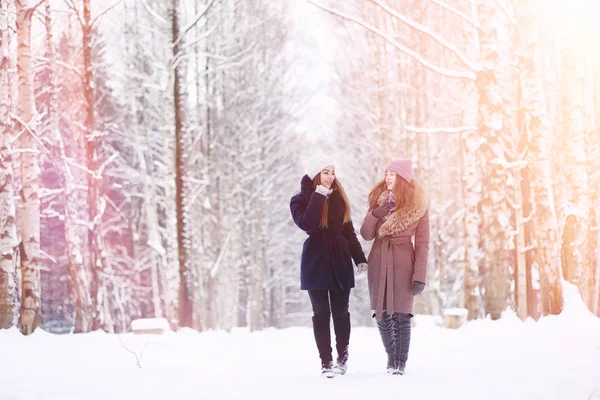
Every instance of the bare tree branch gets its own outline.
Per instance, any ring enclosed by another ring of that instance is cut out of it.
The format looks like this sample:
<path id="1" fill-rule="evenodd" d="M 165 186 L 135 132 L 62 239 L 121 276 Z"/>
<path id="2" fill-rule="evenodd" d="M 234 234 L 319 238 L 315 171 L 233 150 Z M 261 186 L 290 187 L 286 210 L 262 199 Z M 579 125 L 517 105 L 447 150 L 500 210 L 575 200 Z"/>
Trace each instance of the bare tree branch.
<path id="1" fill-rule="evenodd" d="M 159 22 L 163 24 L 165 24 L 167 23 L 166 19 L 161 16 L 157 13 L 149 6 L 145 0 L 141 0 L 141 2 L 143 6 L 149 14 Z"/>
<path id="2" fill-rule="evenodd" d="M 29 11 L 32 13 L 36 11 L 37 9 L 38 8 L 48 0 L 40 0 L 37 4 L 30 8 Z"/>
<path id="3" fill-rule="evenodd" d="M 187 42 L 182 46 L 181 47 L 181 51 L 185 51 L 189 48 L 194 46 L 199 42 L 206 39 L 209 36 L 216 30 L 217 26 L 213 26 L 201 35 L 197 37 L 192 39 L 188 42 Z"/>
<path id="4" fill-rule="evenodd" d="M 442 68 L 430 62 L 414 51 L 399 43 L 395 40 L 378 29 L 358 19 L 314 2 L 314 0 L 306 0 L 311 4 L 319 8 L 332 14 L 353 22 L 363 27 L 379 36 L 402 52 L 414 58 L 418 62 L 426 68 L 441 75 L 452 78 L 465 79 L 472 81 L 476 81 L 476 74 L 471 71 L 459 71 Z"/>
<path id="5" fill-rule="evenodd" d="M 106 9 L 100 13 L 94 18 L 90 24 L 90 27 L 93 27 L 97 20 L 111 10 L 123 2 L 123 0 L 119 0 L 111 6 Z"/>
<path id="6" fill-rule="evenodd" d="M 27 123 L 21 119 L 18 115 L 11 113 L 11 118 L 19 123 L 24 129 L 24 131 L 20 133 L 13 138 L 13 142 L 17 141 L 22 133 L 26 131 L 34 138 L 40 147 L 44 150 L 46 154 L 50 154 L 49 150 L 45 146 L 36 133 L 32 130 L 30 126 L 31 122 Z M 36 119 L 41 120 L 45 113 L 38 113 L 31 119 L 34 120 Z"/>
<path id="7" fill-rule="evenodd" d="M 173 44 L 173 45 L 177 45 L 190 30 L 194 27 L 210 8 L 214 2 L 216 0 L 210 0 L 210 1 L 206 6 L 204 10 L 197 15 L 194 19 L 188 26 L 184 28 L 182 33 L 181 34 Z"/>
<path id="8" fill-rule="evenodd" d="M 119 339 L 121 346 L 122 347 L 130 353 L 134 355 L 136 359 L 136 364 L 141 370 L 142 368 L 141 362 L 143 355 L 143 353 L 148 343 L 147 341 L 145 342 L 143 347 L 139 355 L 135 352 L 128 348 L 122 341 L 120 335 L 117 335 Z"/>
<path id="9" fill-rule="evenodd" d="M 81 16 L 77 7 L 74 2 L 74 0 L 64 0 L 64 1 L 68 8 L 72 10 L 76 15 L 82 28 L 85 27 L 85 24 Z"/>
<path id="10" fill-rule="evenodd" d="M 492 0 L 495 5 L 499 8 L 500 8 L 503 13 L 507 19 L 509 23 L 513 26 L 517 25 L 516 21 L 513 17 L 508 8 L 498 0 Z"/>
<path id="11" fill-rule="evenodd" d="M 404 127 L 407 131 L 415 133 L 461 133 L 467 131 L 476 131 L 478 127 L 474 126 L 468 126 L 452 127 L 430 128 L 422 128 L 408 125 L 404 125 Z"/>
<path id="12" fill-rule="evenodd" d="M 428 0 L 439 6 L 454 14 L 472 25 L 476 28 L 478 29 L 480 28 L 480 24 L 464 13 L 451 6 L 444 2 L 440 0 Z"/>
<path id="13" fill-rule="evenodd" d="M 378 0 L 369 0 L 373 3 L 377 5 L 386 12 L 416 30 L 426 35 L 448 50 L 456 56 L 463 64 L 465 66 L 475 73 L 479 73 L 479 68 L 469 61 L 469 59 L 455 46 L 447 41 L 440 35 L 432 31 L 427 27 L 410 19 L 407 17 L 399 13 L 387 5 L 382 3 Z"/>
<path id="14" fill-rule="evenodd" d="M 75 67 L 64 62 L 59 60 L 55 60 L 56 64 L 57 65 L 62 67 L 77 75 L 81 80 L 83 82 L 84 78 L 79 71 Z M 46 63 L 50 63 L 50 61 L 48 58 L 41 56 L 37 56 L 33 59 L 37 61 L 42 61 Z"/>

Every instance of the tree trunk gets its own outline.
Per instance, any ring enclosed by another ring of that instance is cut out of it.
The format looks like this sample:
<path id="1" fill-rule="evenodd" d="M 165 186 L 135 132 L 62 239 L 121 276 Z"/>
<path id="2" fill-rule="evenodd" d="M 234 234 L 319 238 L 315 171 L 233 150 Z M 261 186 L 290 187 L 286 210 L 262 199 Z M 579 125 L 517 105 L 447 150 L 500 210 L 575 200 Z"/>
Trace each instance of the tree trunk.
<path id="1" fill-rule="evenodd" d="M 465 209 L 464 227 L 463 231 L 465 251 L 464 272 L 464 303 L 458 306 L 468 309 L 468 319 L 470 320 L 481 317 L 482 313 L 479 268 L 479 235 L 480 217 L 478 209 L 478 203 L 481 197 L 481 189 L 477 163 L 477 158 L 479 150 L 479 138 L 476 131 L 466 131 L 461 136 L 461 160 L 463 173 L 462 184 Z M 476 104 L 466 110 L 467 114 L 476 109 Z M 473 123 L 469 120 L 467 124 Z"/>
<path id="2" fill-rule="evenodd" d="M 517 182 L 515 186 L 515 226 L 517 231 L 516 246 L 516 272 L 515 281 L 516 285 L 515 294 L 516 298 L 517 314 L 522 321 L 528 316 L 527 303 L 527 268 L 526 257 L 525 234 L 524 209 L 523 211 L 524 200 L 522 192 L 522 178 L 520 170 L 516 172 Z"/>
<path id="3" fill-rule="evenodd" d="M 591 279 L 591 299 L 590 310 L 596 315 L 600 316 L 600 49 L 591 38 L 597 38 L 600 33 L 600 29 L 595 25 L 591 34 L 587 36 L 590 40 L 588 44 L 588 67 L 589 87 L 592 91 L 590 101 L 592 102 L 588 124 L 586 144 L 588 163 L 589 182 L 591 198 L 590 203 L 589 244 L 590 263 L 589 268 Z"/>
<path id="4" fill-rule="evenodd" d="M 585 151 L 584 111 L 583 107 L 584 75 L 582 49 L 578 42 L 574 43 L 566 41 L 562 48 L 563 71 L 562 77 L 563 87 L 562 107 L 563 115 L 563 130 L 564 168 L 567 187 L 567 202 L 566 221 L 562 239 L 562 252 L 563 272 L 564 278 L 578 286 L 585 302 L 587 302 L 587 281 L 585 271 L 587 265 L 588 245 L 587 237 L 588 231 L 589 200 L 588 195 L 589 187 Z"/>
<path id="5" fill-rule="evenodd" d="M 98 145 L 98 139 L 96 138 L 95 117 L 94 75 L 92 61 L 92 34 L 90 0 L 83 0 L 83 17 L 82 34 L 83 56 L 83 84 L 85 111 L 85 121 L 84 126 L 86 130 L 85 138 L 86 162 L 88 170 L 87 189 L 87 197 L 88 215 L 90 227 L 88 235 L 88 242 L 90 257 L 90 266 L 92 273 L 91 293 L 93 308 L 93 330 L 102 329 L 109 333 L 114 333 L 114 326 L 110 309 L 107 284 L 108 262 L 105 258 L 104 240 L 101 228 L 103 214 L 106 206 L 106 201 L 103 195 L 101 178 L 96 174 L 101 173 Z"/>
<path id="6" fill-rule="evenodd" d="M 507 203 L 507 172 L 503 165 L 506 161 L 503 154 L 502 137 L 508 134 L 504 117 L 506 113 L 499 73 L 499 64 L 500 60 L 498 32 L 501 20 L 497 7 L 487 0 L 477 0 L 477 10 L 481 27 L 479 39 L 482 69 L 479 73 L 477 83 L 479 94 L 479 127 L 483 141 L 481 148 L 483 175 L 483 195 L 480 203 L 481 215 L 481 244 L 483 252 L 483 263 L 485 278 L 485 310 L 494 319 L 498 319 L 507 307 L 510 287 L 509 267 L 511 263 L 511 251 L 514 246 L 511 240 L 505 236 L 510 229 L 511 213 Z"/>
<path id="7" fill-rule="evenodd" d="M 18 243 L 16 224 L 15 196 L 13 182 L 12 156 L 9 144 L 12 137 L 8 116 L 8 83 L 5 59 L 0 54 L 0 253 L 1 257 L 0 262 L 0 330 L 16 325 L 17 306 L 19 302 L 17 296 L 17 284 L 16 280 Z M 0 12 L 4 11 L 0 7 Z"/>
<path id="8" fill-rule="evenodd" d="M 33 136 L 37 134 L 35 119 L 36 113 L 33 95 L 33 72 L 31 66 L 31 58 L 30 39 L 32 15 L 34 10 L 26 5 L 27 0 L 16 0 L 17 18 L 16 22 L 18 46 L 18 115 L 26 126 L 21 127 L 27 131 L 20 137 L 21 163 L 22 186 L 20 192 L 19 228 L 21 235 L 21 313 L 20 322 L 22 333 L 31 334 L 41 324 L 40 287 L 40 207 L 39 190 L 40 174 L 37 139 Z"/>
<path id="9" fill-rule="evenodd" d="M 531 173 L 532 203 L 536 205 L 533 216 L 534 224 L 536 249 L 534 254 L 533 277 L 539 272 L 539 282 L 541 293 L 541 310 L 544 315 L 561 313 L 563 304 L 560 270 L 560 249 L 558 241 L 558 227 L 552 191 L 551 171 L 552 135 L 547 113 L 541 75 L 538 65 L 538 26 L 530 1 L 514 1 L 514 5 L 518 24 L 520 85 L 522 98 L 523 123 L 528 139 L 529 169 Z M 538 283 L 534 280 L 534 287 Z"/>
<path id="10" fill-rule="evenodd" d="M 184 181 L 186 170 L 186 153 L 183 122 L 185 105 L 184 94 L 185 75 L 181 52 L 182 44 L 179 14 L 180 6 L 180 0 L 173 0 L 171 9 L 172 39 L 173 51 L 172 55 L 173 71 L 173 90 L 175 138 L 175 194 L 177 221 L 177 243 L 180 281 L 179 302 L 179 326 L 184 327 L 193 327 L 193 306 L 192 277 L 187 252 L 189 246 L 187 220 L 187 211 L 185 205 L 185 195 L 186 185 Z"/>
<path id="11" fill-rule="evenodd" d="M 71 171 L 71 167 L 68 162 L 68 156 L 62 136 L 59 130 L 58 82 L 56 68 L 56 54 L 53 41 L 51 11 L 49 2 L 46 6 L 45 22 L 47 35 L 46 44 L 50 82 L 50 91 L 48 109 L 48 116 L 49 122 L 46 127 L 47 135 L 59 148 L 64 174 L 65 207 L 64 211 L 65 219 L 64 229 L 65 241 L 67 245 L 66 253 L 69 266 L 70 285 L 75 305 L 74 332 L 89 332 L 92 327 L 92 307 L 89 289 L 89 279 L 86 272 L 83 258 L 84 238 L 81 233 L 80 224 L 78 214 L 79 197 L 74 177 Z"/>
<path id="12" fill-rule="evenodd" d="M 153 313 L 156 318 L 166 315 L 161 288 L 166 288 L 166 282 L 164 278 L 165 258 L 166 255 L 161 243 L 161 238 L 158 230 L 159 224 L 157 212 L 157 206 L 153 189 L 153 182 L 150 169 L 148 167 L 141 143 L 138 143 L 138 156 L 140 172 L 142 176 L 142 181 L 144 195 L 143 212 L 147 234 L 147 241 L 151 252 L 148 258 L 151 278 L 152 297 Z"/>
<path id="13" fill-rule="evenodd" d="M 10 145 L 13 139 L 11 130 L 10 115 L 11 102 L 9 76 L 9 71 L 8 0 L 0 0 L 0 256 L 0 329 L 5 329 L 17 325 L 18 301 L 16 276 L 18 259 L 17 254 L 19 245 L 17 236 L 15 195 L 13 182 L 12 151 Z"/>

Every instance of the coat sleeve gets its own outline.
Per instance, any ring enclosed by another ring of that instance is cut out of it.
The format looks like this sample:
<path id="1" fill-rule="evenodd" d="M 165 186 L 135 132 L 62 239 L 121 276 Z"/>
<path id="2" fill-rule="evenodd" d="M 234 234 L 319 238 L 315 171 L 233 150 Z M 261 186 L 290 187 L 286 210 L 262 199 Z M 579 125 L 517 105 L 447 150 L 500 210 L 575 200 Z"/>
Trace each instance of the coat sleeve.
<path id="1" fill-rule="evenodd" d="M 412 281 L 417 281 L 426 283 L 427 274 L 428 254 L 430 237 L 429 218 L 429 210 L 427 210 L 425 214 L 421 218 L 416 228 L 415 235 L 415 256 L 414 271 Z"/>
<path id="2" fill-rule="evenodd" d="M 376 226 L 378 222 L 378 219 L 372 215 L 372 211 L 369 211 L 366 216 L 361 227 L 360 231 L 361 235 L 365 240 L 369 241 L 374 239 L 376 235 Z"/>
<path id="3" fill-rule="evenodd" d="M 354 261 L 356 265 L 367 262 L 361 245 L 357 237 L 352 221 L 348 221 L 348 222 L 344 224 L 342 233 L 347 240 L 349 245 L 351 256 Z"/>
<path id="4" fill-rule="evenodd" d="M 319 228 L 323 204 L 326 199 L 326 197 L 313 191 L 309 199 L 301 193 L 292 197 L 290 204 L 290 210 L 295 224 L 301 229 L 310 234 L 311 233 Z"/>

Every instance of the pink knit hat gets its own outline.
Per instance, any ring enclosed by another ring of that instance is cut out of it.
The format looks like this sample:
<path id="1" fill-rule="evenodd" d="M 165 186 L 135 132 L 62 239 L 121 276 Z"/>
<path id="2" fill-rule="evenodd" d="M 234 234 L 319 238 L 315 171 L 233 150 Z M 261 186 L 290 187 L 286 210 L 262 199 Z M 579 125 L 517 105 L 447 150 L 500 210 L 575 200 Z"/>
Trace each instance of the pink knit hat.
<path id="1" fill-rule="evenodd" d="M 409 183 L 411 183 L 413 175 L 412 167 L 412 163 L 411 159 L 400 158 L 402 159 L 397 159 L 392 161 L 385 167 L 385 171 L 390 171 L 394 172 L 398 175 L 404 179 Z"/>

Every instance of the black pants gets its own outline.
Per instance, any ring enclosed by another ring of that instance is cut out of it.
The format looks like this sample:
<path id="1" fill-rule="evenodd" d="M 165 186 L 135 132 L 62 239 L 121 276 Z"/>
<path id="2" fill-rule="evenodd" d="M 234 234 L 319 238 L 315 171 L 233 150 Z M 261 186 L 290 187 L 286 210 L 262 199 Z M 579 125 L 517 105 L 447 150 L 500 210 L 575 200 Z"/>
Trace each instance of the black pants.
<path id="1" fill-rule="evenodd" d="M 338 355 L 338 362 L 346 363 L 348 356 L 348 349 L 351 326 L 350 322 L 349 303 L 350 289 L 345 290 L 308 290 L 313 310 L 313 329 L 316 343 L 322 363 L 323 364 L 332 363 L 331 333 L 330 330 L 330 316 L 333 316 L 333 322 L 336 339 L 336 348 Z"/>

